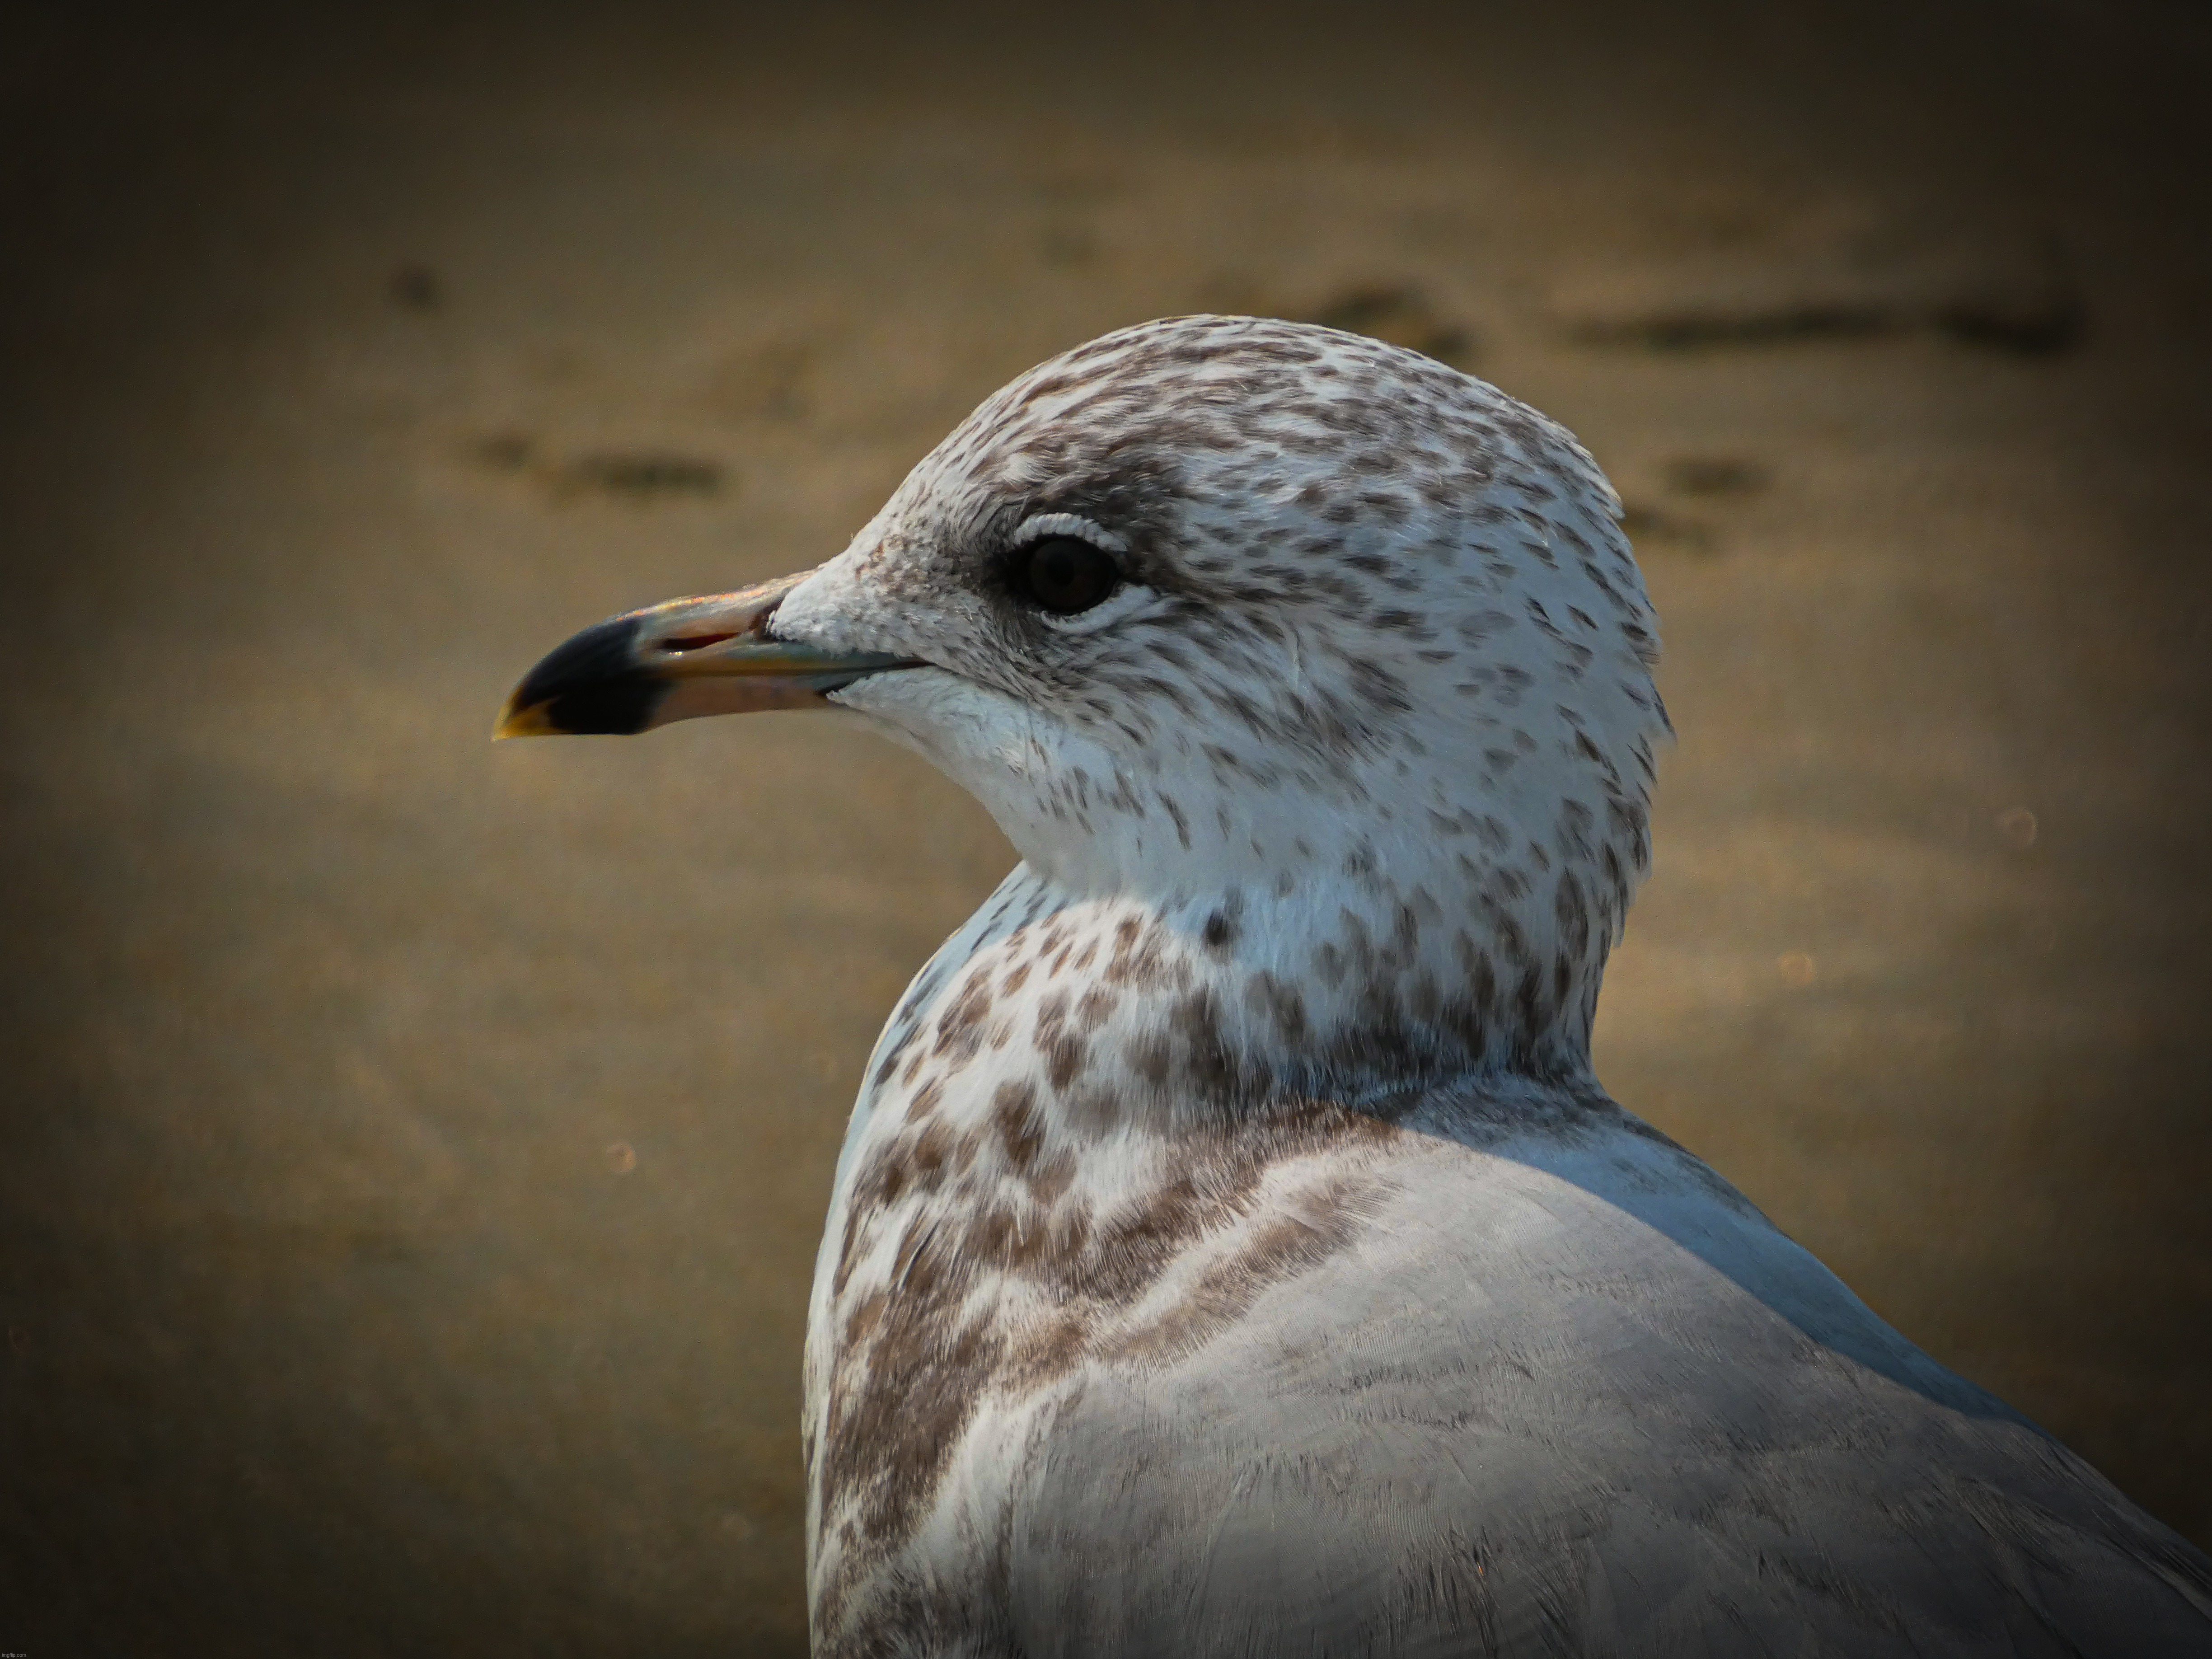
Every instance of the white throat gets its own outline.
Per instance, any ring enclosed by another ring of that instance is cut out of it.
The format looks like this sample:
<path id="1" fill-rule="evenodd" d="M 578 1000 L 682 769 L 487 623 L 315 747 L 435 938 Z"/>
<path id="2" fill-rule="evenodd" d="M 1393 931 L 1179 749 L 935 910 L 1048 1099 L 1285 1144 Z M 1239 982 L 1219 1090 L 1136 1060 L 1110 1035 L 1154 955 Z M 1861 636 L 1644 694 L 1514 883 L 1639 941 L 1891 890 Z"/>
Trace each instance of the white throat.
<path id="1" fill-rule="evenodd" d="M 1116 1047 L 1153 1109 L 1247 1110 L 1269 1098 L 1359 1098 L 1483 1070 L 1559 1076 L 1585 1072 L 1598 982 L 1645 854 L 1642 791 L 1588 801 L 1559 792 L 1559 775 L 1588 776 L 1563 724 L 1486 757 L 1459 731 L 1438 729 L 1412 761 L 1401 748 L 1335 769 L 1271 763 L 1217 741 L 1158 744 L 1133 758 L 1091 735 L 1056 726 L 1008 698 L 947 674 L 919 671 L 861 682 L 838 699 L 893 739 L 925 755 L 986 805 L 1026 861 L 1036 905 L 1123 960 L 1110 1018 L 1094 1011 L 1085 1042 Z M 1547 744 L 1577 763 L 1547 766 Z"/>

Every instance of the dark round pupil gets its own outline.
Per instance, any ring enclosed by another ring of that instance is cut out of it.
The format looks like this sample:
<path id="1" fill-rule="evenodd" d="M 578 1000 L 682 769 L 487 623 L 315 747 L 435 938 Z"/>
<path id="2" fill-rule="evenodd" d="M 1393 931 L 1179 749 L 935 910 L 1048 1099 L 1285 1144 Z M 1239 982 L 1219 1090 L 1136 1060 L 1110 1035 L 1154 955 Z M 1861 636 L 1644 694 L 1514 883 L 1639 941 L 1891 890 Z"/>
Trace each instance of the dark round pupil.
<path id="1" fill-rule="evenodd" d="M 1109 596 L 1121 581 L 1121 573 L 1111 556 L 1087 541 L 1070 537 L 1052 537 L 1036 542 L 1024 552 L 1018 568 L 1019 586 L 1041 608 L 1057 614 L 1070 615 L 1090 609 Z"/>

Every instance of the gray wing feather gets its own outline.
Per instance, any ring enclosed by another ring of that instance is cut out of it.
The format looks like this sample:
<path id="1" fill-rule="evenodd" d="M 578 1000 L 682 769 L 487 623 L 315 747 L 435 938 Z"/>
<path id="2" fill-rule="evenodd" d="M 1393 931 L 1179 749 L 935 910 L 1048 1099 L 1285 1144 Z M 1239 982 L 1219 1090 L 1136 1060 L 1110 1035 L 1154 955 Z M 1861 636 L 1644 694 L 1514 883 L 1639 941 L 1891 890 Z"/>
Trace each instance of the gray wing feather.
<path id="1" fill-rule="evenodd" d="M 1238 1327 L 1171 1364 L 1094 1367 L 1002 1429 L 1027 1446 L 1008 1528 L 1012 1632 L 1026 1659 L 1092 1655 L 2212 1655 L 2212 1565 L 2034 1425 L 1918 1352 L 1694 1160 L 1650 1137 L 1630 1134 L 1598 1151 L 1432 1146 L 1395 1172 L 1397 1196 L 1358 1249 L 1263 1297 Z"/>

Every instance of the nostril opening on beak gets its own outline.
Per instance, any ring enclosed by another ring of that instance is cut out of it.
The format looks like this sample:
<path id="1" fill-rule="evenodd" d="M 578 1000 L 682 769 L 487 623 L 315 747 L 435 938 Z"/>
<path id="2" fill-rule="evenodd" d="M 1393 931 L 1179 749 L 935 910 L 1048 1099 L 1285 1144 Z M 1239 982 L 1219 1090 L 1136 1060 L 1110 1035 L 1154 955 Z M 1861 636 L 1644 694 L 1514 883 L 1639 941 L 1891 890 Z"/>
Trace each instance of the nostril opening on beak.
<path id="1" fill-rule="evenodd" d="M 678 653 L 696 650 L 726 641 L 738 636 L 734 631 L 720 631 L 672 636 L 659 641 L 659 648 L 666 653 Z"/>

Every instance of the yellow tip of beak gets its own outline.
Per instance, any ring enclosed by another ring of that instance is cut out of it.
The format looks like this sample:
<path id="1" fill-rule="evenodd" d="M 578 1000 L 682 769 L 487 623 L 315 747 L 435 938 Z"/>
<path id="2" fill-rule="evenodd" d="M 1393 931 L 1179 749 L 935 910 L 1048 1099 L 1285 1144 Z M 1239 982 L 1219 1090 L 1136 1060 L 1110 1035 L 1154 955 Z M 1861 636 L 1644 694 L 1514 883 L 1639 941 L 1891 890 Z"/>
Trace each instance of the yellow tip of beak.
<path id="1" fill-rule="evenodd" d="M 548 715 L 549 702 L 541 702 L 519 708 L 511 703 L 501 714 L 491 734 L 493 742 L 518 738 L 566 735 L 561 728 L 552 724 Z"/>

